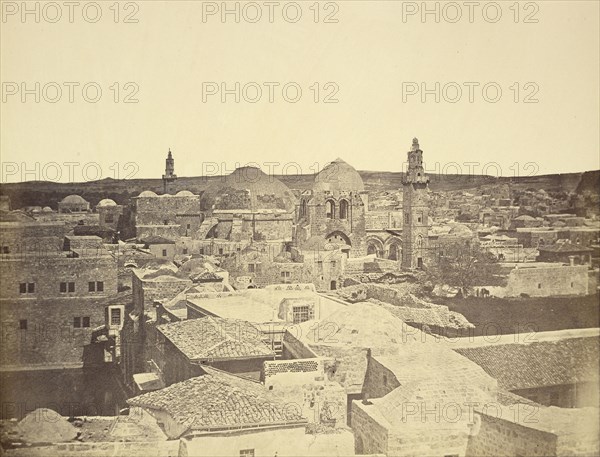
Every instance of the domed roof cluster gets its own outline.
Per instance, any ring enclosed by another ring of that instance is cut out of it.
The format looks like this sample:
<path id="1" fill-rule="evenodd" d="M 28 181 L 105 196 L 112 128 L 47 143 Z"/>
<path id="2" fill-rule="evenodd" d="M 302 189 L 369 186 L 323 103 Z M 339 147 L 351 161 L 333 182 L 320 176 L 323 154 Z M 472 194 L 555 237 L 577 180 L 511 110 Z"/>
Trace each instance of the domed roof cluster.
<path id="1" fill-rule="evenodd" d="M 215 180 L 205 191 L 200 200 L 200 209 L 205 211 L 216 210 L 246 210 L 257 212 L 268 210 L 281 210 L 287 212 L 294 211 L 296 200 L 295 196 L 289 188 L 275 177 L 266 174 L 257 167 L 240 167 L 229 175 Z"/>
<path id="2" fill-rule="evenodd" d="M 110 199 L 103 199 L 98 203 L 97 207 L 102 207 L 117 206 L 116 202 L 114 200 Z"/>
<path id="3" fill-rule="evenodd" d="M 138 198 L 153 198 L 158 197 L 158 198 L 181 197 L 192 197 L 195 195 L 191 192 L 186 190 L 178 191 L 175 195 L 167 194 L 163 194 L 159 195 L 152 191 L 148 190 L 141 192 L 138 196 Z"/>
<path id="4" fill-rule="evenodd" d="M 61 203 L 72 204 L 86 204 L 87 202 L 85 199 L 78 195 L 74 194 L 73 194 L 66 197 L 61 200 Z"/>
<path id="5" fill-rule="evenodd" d="M 350 165 L 343 160 L 339 158 L 329 164 L 315 176 L 315 182 L 312 190 L 319 192 L 326 191 L 347 191 L 360 192 L 365 190 L 364 183 L 361 177 L 354 167 Z"/>

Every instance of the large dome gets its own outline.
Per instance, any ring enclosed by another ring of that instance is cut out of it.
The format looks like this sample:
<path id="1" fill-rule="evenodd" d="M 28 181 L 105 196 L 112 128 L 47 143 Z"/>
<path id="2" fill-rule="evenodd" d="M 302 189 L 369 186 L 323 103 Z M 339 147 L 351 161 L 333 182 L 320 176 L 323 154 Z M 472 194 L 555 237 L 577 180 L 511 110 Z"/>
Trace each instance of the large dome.
<path id="1" fill-rule="evenodd" d="M 61 203 L 70 204 L 84 204 L 88 202 L 80 196 L 78 195 L 73 194 L 66 197 L 61 201 Z"/>
<path id="2" fill-rule="evenodd" d="M 216 210 L 234 211 L 239 210 L 247 210 L 257 212 L 267 210 L 282 210 L 288 212 L 294 211 L 296 201 L 295 197 L 289 188 L 275 177 L 266 174 L 257 167 L 243 167 L 237 169 L 228 176 L 216 179 L 205 191 L 202 196 L 200 202 L 201 209 L 205 211 Z"/>
<path id="3" fill-rule="evenodd" d="M 352 191 L 357 192 L 364 191 L 364 183 L 358 172 L 350 165 L 339 158 L 329 164 L 315 176 L 315 180 L 313 190 L 318 192 L 327 191 Z"/>

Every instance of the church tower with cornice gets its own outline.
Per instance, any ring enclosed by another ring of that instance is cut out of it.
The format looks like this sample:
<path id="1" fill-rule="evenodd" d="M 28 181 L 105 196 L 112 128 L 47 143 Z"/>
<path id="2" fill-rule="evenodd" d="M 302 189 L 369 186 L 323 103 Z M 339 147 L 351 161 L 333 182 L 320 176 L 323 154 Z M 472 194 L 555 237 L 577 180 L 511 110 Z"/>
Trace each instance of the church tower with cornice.
<path id="1" fill-rule="evenodd" d="M 428 233 L 429 203 L 428 188 L 429 178 L 425 173 L 423 165 L 423 152 L 420 148 L 418 139 L 414 137 L 411 150 L 407 153 L 408 159 L 408 168 L 403 180 L 403 219 L 402 242 L 402 267 L 407 269 L 422 268 L 428 244 Z"/>

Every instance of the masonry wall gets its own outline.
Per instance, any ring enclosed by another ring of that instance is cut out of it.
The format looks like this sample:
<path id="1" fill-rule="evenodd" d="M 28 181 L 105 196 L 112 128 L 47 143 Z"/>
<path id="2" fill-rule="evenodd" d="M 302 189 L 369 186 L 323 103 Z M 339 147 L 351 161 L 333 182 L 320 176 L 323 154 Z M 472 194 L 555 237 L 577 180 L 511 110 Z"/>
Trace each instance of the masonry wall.
<path id="1" fill-rule="evenodd" d="M 400 386 L 400 384 L 393 372 L 386 368 L 373 358 L 369 357 L 367 366 L 367 370 L 363 387 L 363 393 L 365 398 L 369 399 L 376 398 L 380 398 L 386 395 L 393 390 Z"/>
<path id="2" fill-rule="evenodd" d="M 117 292 L 116 259 L 108 255 L 98 257 L 82 258 L 52 257 L 44 258 L 33 257 L 0 261 L 0 275 L 2 282 L 0 293 L 0 312 L 3 337 L 0 347 L 0 362 L 5 368 L 46 366 L 46 368 L 68 366 L 80 366 L 85 363 L 97 363 L 102 356 L 102 348 L 92 345 L 92 330 L 105 324 L 105 309 L 109 302 L 109 296 Z M 89 292 L 88 282 L 104 281 L 104 292 Z M 75 292 L 60 293 L 59 282 L 75 282 Z M 19 283 L 35 283 L 35 293 L 20 294 Z M 79 328 L 74 325 L 74 317 L 81 317 Z M 83 327 L 83 317 L 89 318 L 89 327 Z"/>
<path id="3" fill-rule="evenodd" d="M 589 293 L 588 286 L 588 267 L 584 265 L 570 266 L 519 268 L 515 268 L 510 272 L 504 294 L 509 297 L 518 296 L 523 293 L 533 297 L 563 296 L 574 295 L 586 295 Z"/>
<path id="4" fill-rule="evenodd" d="M 466 457 L 513 457 L 517 456 L 538 457 L 556 455 L 557 440 L 555 435 L 530 428 L 503 419 L 481 414 L 475 416 L 479 419 L 478 432 L 470 436 L 466 452 Z"/>
<path id="5" fill-rule="evenodd" d="M 259 429 L 244 431 L 225 432 L 182 439 L 179 455 L 181 457 L 225 457 L 238 456 L 242 450 L 253 449 L 256 456 L 306 456 L 310 455 L 307 441 L 305 437 L 305 429 L 304 425 Z"/>
<path id="6" fill-rule="evenodd" d="M 370 416 L 364 408 L 369 408 L 369 406 L 360 407 L 356 401 L 352 403 L 351 412 L 351 425 L 355 438 L 355 453 L 359 455 L 379 454 L 388 455 L 388 430 Z"/>

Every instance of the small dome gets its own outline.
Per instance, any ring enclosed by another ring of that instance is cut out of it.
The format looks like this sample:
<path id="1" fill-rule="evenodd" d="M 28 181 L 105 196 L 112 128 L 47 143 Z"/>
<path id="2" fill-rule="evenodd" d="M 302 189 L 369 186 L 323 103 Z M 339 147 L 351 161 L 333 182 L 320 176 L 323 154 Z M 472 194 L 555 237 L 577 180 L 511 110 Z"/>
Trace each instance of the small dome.
<path id="1" fill-rule="evenodd" d="M 296 199 L 291 190 L 277 178 L 265 174 L 261 169 L 254 167 L 241 167 L 226 177 L 216 179 L 203 193 L 200 202 L 201 209 L 207 211 L 214 210 L 248 210 L 252 211 L 271 210 L 280 210 L 291 212 L 295 210 Z"/>
<path id="2" fill-rule="evenodd" d="M 329 164 L 315 176 L 313 190 L 317 192 L 328 191 L 349 191 L 360 192 L 365 190 L 363 181 L 358 172 L 350 165 L 339 158 Z"/>
<path id="3" fill-rule="evenodd" d="M 42 211 L 42 212 L 47 213 L 53 212 L 51 211 L 53 210 L 49 207 L 47 206 L 43 208 Z"/>
<path id="4" fill-rule="evenodd" d="M 531 221 L 535 220 L 535 218 L 529 215 L 523 215 L 516 217 L 515 220 L 522 221 Z"/>
<path id="5" fill-rule="evenodd" d="M 100 201 L 97 206 L 100 207 L 116 206 L 116 202 L 111 199 L 104 199 Z"/>
<path id="6" fill-rule="evenodd" d="M 144 198 L 145 197 L 157 197 L 157 194 L 151 191 L 147 190 L 142 192 L 141 192 L 138 197 L 138 198 L 140 197 Z"/>
<path id="7" fill-rule="evenodd" d="M 78 195 L 73 194 L 66 197 L 61 201 L 61 203 L 72 204 L 85 204 L 88 202 L 80 196 Z"/>
<path id="8" fill-rule="evenodd" d="M 472 235 L 473 232 L 465 225 L 461 224 L 457 224 L 452 227 L 448 233 L 454 235 Z"/>
<path id="9" fill-rule="evenodd" d="M 193 196 L 195 195 L 191 192 L 186 190 L 184 190 L 176 193 L 176 196 L 181 197 L 185 197 L 183 196 L 190 197 L 188 196 Z"/>

